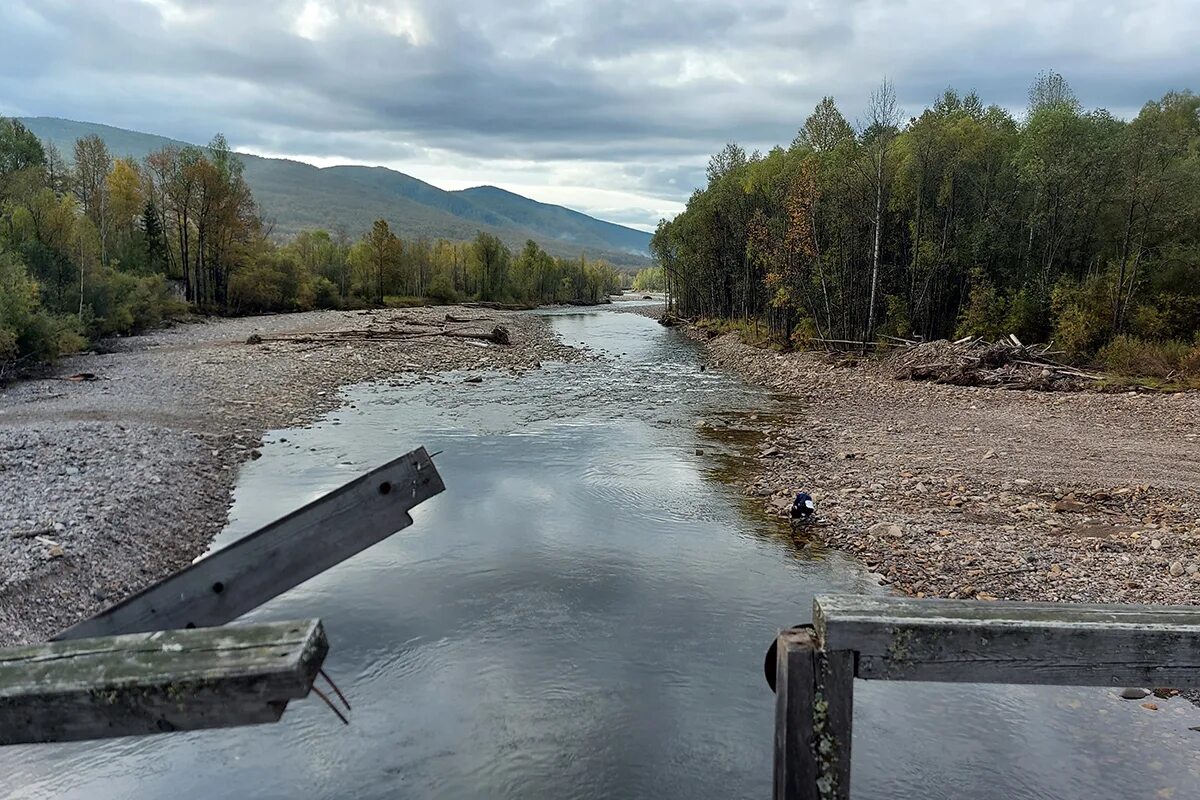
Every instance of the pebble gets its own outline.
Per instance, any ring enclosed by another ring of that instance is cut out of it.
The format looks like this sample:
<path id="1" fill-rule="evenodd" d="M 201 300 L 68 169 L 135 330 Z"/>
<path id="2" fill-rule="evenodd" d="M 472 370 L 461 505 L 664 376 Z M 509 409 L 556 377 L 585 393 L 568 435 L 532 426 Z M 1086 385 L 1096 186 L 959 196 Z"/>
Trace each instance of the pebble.
<path id="1" fill-rule="evenodd" d="M 568 361 L 589 357 L 550 336 L 544 317 L 503 314 L 516 345 L 481 348 L 452 339 L 354 347 L 352 358 L 343 347 L 329 347 L 302 353 L 286 345 L 259 346 L 229 345 L 257 332 L 266 337 L 299 331 L 362 328 L 404 317 L 442 321 L 446 308 L 369 312 L 370 320 L 343 312 L 310 312 L 187 324 L 113 341 L 111 355 L 65 357 L 56 369 L 59 375 L 93 370 L 105 381 L 62 387 L 50 378 L 11 383 L 0 398 L 0 498 L 0 646 L 43 640 L 111 601 L 117 601 L 193 561 L 225 523 L 231 487 L 242 460 L 260 457 L 260 436 L 265 430 L 303 425 L 339 403 L 339 387 L 403 373 L 421 379 L 452 369 L 527 370 L 544 361 Z M 39 544 L 34 537 L 9 537 L 8 531 L 57 531 L 54 545 Z M 78 475 L 87 475 L 87 491 L 80 490 Z"/>
<path id="2" fill-rule="evenodd" d="M 1151 694 L 1148 690 L 1140 688 L 1125 688 L 1120 694 L 1120 698 L 1127 700 L 1141 700 L 1147 697 Z"/>

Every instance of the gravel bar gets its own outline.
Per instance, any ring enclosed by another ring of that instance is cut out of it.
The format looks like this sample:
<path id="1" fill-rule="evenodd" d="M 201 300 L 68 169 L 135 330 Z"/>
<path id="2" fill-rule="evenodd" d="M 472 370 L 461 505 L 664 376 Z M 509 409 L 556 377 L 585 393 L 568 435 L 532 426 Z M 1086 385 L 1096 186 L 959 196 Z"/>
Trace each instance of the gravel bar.
<path id="1" fill-rule="evenodd" d="M 41 640 L 192 562 L 226 523 L 231 491 L 240 464 L 257 456 L 262 434 L 270 429 L 304 424 L 341 403 L 339 387 L 365 381 L 459 370 L 530 370 L 545 360 L 568 361 L 581 354 L 558 341 L 543 317 L 461 307 L 418 309 L 304 313 L 195 322 L 109 343 L 109 352 L 65 358 L 50 377 L 5 386 L 0 401 L 0 646 Z M 435 333 L 442 325 L 484 333 L 502 324 L 513 338 L 511 347 L 434 335 L 406 341 L 304 339 L 308 333 L 368 329 Z M 446 323 L 447 313 L 470 322 Z M 95 380 L 70 380 L 84 372 Z"/>
<path id="2" fill-rule="evenodd" d="M 814 352 L 781 353 L 749 346 L 732 333 L 709 340 L 703 332 L 688 328 L 688 334 L 706 343 L 710 363 L 778 393 L 784 413 L 747 420 L 709 420 L 708 425 L 753 427 L 764 436 L 755 477 L 743 487 L 771 513 L 785 516 L 796 491 L 810 491 L 825 525 L 795 530 L 799 545 L 830 546 L 854 554 L 885 583 L 916 597 L 1167 604 L 1200 603 L 1200 394 L 1051 392 L 937 385 L 896 380 L 886 363 L 832 359 Z"/>

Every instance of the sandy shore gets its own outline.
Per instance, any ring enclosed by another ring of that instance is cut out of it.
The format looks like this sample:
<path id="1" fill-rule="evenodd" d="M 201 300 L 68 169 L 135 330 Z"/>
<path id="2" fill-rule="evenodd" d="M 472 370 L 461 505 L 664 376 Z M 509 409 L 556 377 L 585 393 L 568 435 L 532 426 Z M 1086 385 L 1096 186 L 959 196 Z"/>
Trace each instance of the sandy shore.
<path id="1" fill-rule="evenodd" d="M 781 354 L 745 345 L 733 334 L 710 340 L 693 330 L 690 334 L 707 343 L 711 363 L 776 392 L 788 411 L 780 417 L 736 421 L 765 433 L 758 474 L 743 490 L 760 498 L 770 513 L 785 514 L 796 491 L 812 492 L 825 525 L 796 533 L 855 555 L 885 583 L 913 596 L 1089 602 L 1186 604 L 1200 603 L 1200 395 L 1054 393 L 945 386 L 897 380 L 884 364 L 839 368 L 815 353 Z M 716 419 L 710 423 L 716 430 L 730 423 Z"/>
<path id="2" fill-rule="evenodd" d="M 579 353 L 559 343 L 541 317 L 463 307 L 359 312 L 321 312 L 211 321 L 181 326 L 115 342 L 110 353 L 67 358 L 49 378 L 9 385 L 0 396 L 0 645 L 43 639 L 192 561 L 224 525 L 239 463 L 256 457 L 262 434 L 268 429 L 301 424 L 339 404 L 338 387 L 363 381 L 456 369 L 527 370 L 546 360 L 569 360 Z M 436 331 L 449 310 L 456 318 L 481 318 L 459 327 L 484 331 L 499 323 L 509 328 L 513 344 L 507 347 L 437 336 L 406 341 L 272 342 L 271 337 L 321 331 L 392 328 L 413 321 L 412 331 Z M 83 372 L 96 374 L 96 381 L 64 380 Z M 261 344 L 246 344 L 254 333 L 267 340 Z"/>

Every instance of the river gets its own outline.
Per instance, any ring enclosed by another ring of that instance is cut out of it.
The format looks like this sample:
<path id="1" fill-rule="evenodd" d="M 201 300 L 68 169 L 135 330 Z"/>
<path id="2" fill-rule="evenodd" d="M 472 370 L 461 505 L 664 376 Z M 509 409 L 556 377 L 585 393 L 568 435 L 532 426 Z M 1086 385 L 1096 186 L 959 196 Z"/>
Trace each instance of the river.
<path id="1" fill-rule="evenodd" d="M 715 441 L 697 425 L 706 418 L 796 411 L 718 371 L 703 371 L 697 346 L 641 316 L 606 309 L 548 313 L 558 335 L 598 356 L 578 363 L 550 364 L 522 377 L 490 373 L 480 385 L 462 385 L 463 373 L 402 385 L 361 385 L 345 391 L 345 404 L 311 427 L 269 433 L 260 459 L 244 466 L 223 544 L 420 444 L 433 453 L 448 490 L 414 510 L 414 526 L 254 612 L 252 620 L 321 616 L 333 646 L 325 666 L 355 706 L 346 728 L 315 697 L 293 704 L 279 725 L 80 744 L 0 750 L 0 788 L 11 798 L 196 798 L 766 798 L 770 793 L 773 698 L 762 677 L 763 654 L 777 629 L 808 620 L 814 592 L 881 590 L 843 556 L 798 547 L 721 479 L 742 470 L 748 442 Z M 1194 710 L 1181 701 L 1165 702 L 1156 714 L 1102 690 L 859 683 L 856 702 L 853 796 L 883 800 L 1082 798 L 1097 800 L 1200 796 Z"/>

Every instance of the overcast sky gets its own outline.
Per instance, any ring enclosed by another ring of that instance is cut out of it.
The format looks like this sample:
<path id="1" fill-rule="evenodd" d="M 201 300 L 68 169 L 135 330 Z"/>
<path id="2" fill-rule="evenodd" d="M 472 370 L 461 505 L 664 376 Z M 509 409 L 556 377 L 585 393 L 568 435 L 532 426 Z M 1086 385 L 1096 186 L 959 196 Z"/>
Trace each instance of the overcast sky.
<path id="1" fill-rule="evenodd" d="M 850 119 L 883 75 L 893 79 L 904 109 L 915 114 L 947 86 L 979 91 L 984 100 L 1020 110 L 1030 81 L 1043 68 L 1064 73 L 1085 105 L 1129 116 L 1147 99 L 1200 83 L 1200 0 L 1081 1 L 873 0 L 379 0 L 370 3 L 323 0 L 0 0 L 0 114 L 56 116 L 98 122 L 204 143 L 219 129 L 238 149 L 266 155 L 283 155 L 317 164 L 384 164 L 449 189 L 489 183 L 644 229 L 677 211 L 702 178 L 706 157 L 730 139 L 755 149 L 788 142 L 820 96 L 832 93 Z"/>

